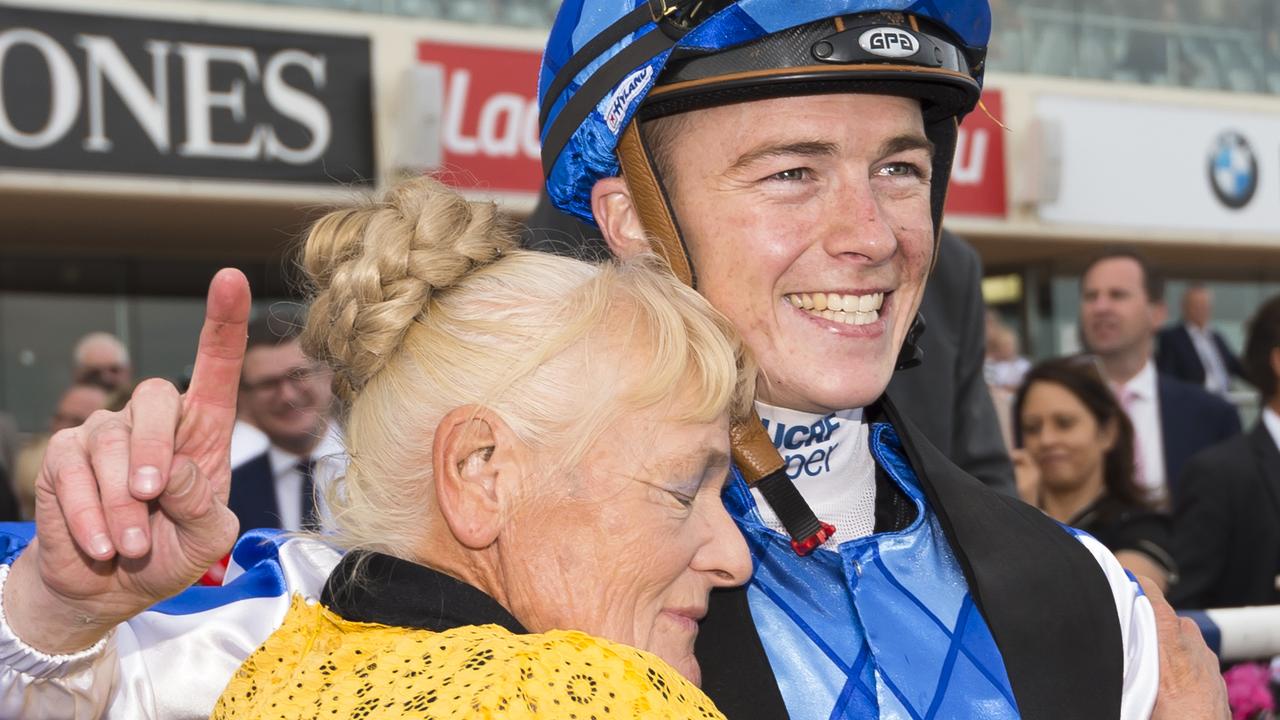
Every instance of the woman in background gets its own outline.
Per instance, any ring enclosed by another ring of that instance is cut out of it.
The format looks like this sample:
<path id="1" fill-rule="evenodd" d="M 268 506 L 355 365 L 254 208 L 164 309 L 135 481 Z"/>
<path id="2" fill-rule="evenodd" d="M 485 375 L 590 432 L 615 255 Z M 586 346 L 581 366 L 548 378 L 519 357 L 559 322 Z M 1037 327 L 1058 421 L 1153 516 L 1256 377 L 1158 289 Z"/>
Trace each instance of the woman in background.
<path id="1" fill-rule="evenodd" d="M 1028 372 L 1014 399 L 1015 444 L 1025 452 L 1030 463 L 1020 463 L 1019 491 L 1023 498 L 1063 524 L 1088 532 L 1113 551 L 1123 566 L 1131 572 L 1153 578 L 1163 590 L 1170 583 L 1175 567 L 1168 549 L 1171 535 L 1168 517 L 1155 511 L 1134 481 L 1134 430 L 1125 412 L 1093 366 L 1074 357 L 1041 362 Z"/>

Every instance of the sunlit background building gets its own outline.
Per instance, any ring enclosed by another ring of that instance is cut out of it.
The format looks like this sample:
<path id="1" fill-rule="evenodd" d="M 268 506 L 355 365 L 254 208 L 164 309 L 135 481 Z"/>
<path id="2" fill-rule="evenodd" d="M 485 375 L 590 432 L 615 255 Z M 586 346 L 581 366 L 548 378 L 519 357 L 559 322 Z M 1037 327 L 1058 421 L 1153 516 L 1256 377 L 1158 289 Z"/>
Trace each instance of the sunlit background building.
<path id="1" fill-rule="evenodd" d="M 535 87 L 538 53 L 558 0 L 2 0 L 0 9 L 0 403 L 26 431 L 44 428 L 52 402 L 68 381 L 73 341 L 90 330 L 108 330 L 127 340 L 138 374 L 181 378 L 190 363 L 207 281 L 217 267 L 234 264 L 248 273 L 260 306 L 292 297 L 289 255 L 307 221 L 325 204 L 358 196 L 406 174 L 433 172 L 479 196 L 494 196 L 518 214 L 530 211 L 540 182 Z M 977 246 L 986 262 L 988 300 L 1023 333 L 1031 357 L 1076 349 L 1077 276 L 1084 259 L 1105 244 L 1138 245 L 1169 272 L 1173 298 L 1188 281 L 1206 281 L 1216 292 L 1218 325 L 1238 348 L 1243 324 L 1262 299 L 1280 290 L 1280 14 L 1273 0 L 992 0 L 995 26 L 985 102 L 962 127 L 947 223 Z"/>

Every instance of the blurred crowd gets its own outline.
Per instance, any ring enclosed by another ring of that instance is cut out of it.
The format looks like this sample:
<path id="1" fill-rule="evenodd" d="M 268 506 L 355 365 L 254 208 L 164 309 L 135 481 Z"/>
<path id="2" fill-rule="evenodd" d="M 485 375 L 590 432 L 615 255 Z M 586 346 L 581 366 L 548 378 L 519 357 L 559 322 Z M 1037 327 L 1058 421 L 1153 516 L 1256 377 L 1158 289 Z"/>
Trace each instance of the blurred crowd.
<path id="1" fill-rule="evenodd" d="M 1033 363 L 1019 354 L 1016 332 L 994 312 L 987 313 L 986 375 L 1015 466 L 1018 496 L 1064 523 L 1090 531 L 1118 553 L 1132 571 L 1160 579 L 1178 606 L 1188 608 L 1276 604 L 1275 569 L 1280 559 L 1268 499 L 1267 477 L 1280 470 L 1280 399 L 1275 390 L 1280 367 L 1280 297 L 1261 304 L 1249 326 L 1243 357 L 1213 327 L 1211 290 L 1192 283 L 1179 299 L 1180 315 L 1170 322 L 1161 272 L 1136 251 L 1118 250 L 1095 257 L 1080 277 L 1079 325 L 1085 353 Z M 1243 431 L 1239 410 L 1227 400 L 1233 385 L 1248 384 L 1261 393 L 1263 407 L 1255 429 Z M 1259 503 L 1243 513 L 1246 499 Z M 1241 562 L 1246 552 L 1257 562 Z"/>
<path id="2" fill-rule="evenodd" d="M 0 520 L 33 519 L 35 510 L 35 485 L 42 463 L 45 449 L 53 433 L 81 425 L 93 412 L 100 410 L 120 410 L 127 402 L 133 389 L 133 373 L 128 349 L 116 336 L 105 332 L 93 332 L 79 339 L 70 351 L 73 361 L 73 372 L 50 415 L 47 431 L 21 442 L 16 424 L 10 415 L 0 412 L 0 472 L 6 481 L 0 485 Z"/>
<path id="3" fill-rule="evenodd" d="M 1095 257 L 1080 277 L 1079 324 L 1084 353 L 1032 363 L 1019 353 L 1017 333 L 994 312 L 987 313 L 986 376 L 1014 462 L 1018 497 L 1067 525 L 1088 531 L 1110 548 L 1129 571 L 1157 579 L 1175 607 L 1185 610 L 1276 605 L 1280 600 L 1280 385 L 1280 295 L 1263 302 L 1250 321 L 1241 355 L 1213 328 L 1212 291 L 1193 282 L 1179 299 L 1180 316 L 1170 321 L 1161 272 L 1136 251 L 1118 250 Z M 1255 664 L 1227 671 L 1234 706 L 1269 712 L 1274 706 L 1268 674 Z M 1260 394 L 1262 408 L 1254 427 L 1242 429 L 1240 411 L 1227 400 L 1233 387 L 1249 384 Z M 1242 711 L 1237 717 L 1270 717 Z"/>

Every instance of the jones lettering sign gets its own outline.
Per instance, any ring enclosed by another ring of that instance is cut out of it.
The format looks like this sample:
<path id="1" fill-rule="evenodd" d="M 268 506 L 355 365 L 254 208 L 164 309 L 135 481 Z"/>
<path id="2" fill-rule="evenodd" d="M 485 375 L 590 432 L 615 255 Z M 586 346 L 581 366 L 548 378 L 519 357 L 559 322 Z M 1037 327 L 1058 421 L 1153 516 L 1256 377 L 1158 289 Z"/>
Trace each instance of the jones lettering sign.
<path id="1" fill-rule="evenodd" d="M 357 182 L 374 178 L 369 42 L 364 38 L 265 31 L 240 27 L 179 23 L 136 18 L 0 8 L 0 167 L 314 183 Z"/>

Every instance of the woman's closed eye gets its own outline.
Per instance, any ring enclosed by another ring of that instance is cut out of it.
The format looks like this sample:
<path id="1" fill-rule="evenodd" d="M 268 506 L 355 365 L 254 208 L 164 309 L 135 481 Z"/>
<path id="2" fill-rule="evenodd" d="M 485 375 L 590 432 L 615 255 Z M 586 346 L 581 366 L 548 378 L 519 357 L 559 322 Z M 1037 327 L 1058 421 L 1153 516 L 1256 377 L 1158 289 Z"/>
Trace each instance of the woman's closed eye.
<path id="1" fill-rule="evenodd" d="M 713 494 L 717 501 L 729 474 L 729 455 L 723 452 L 715 452 L 709 457 L 699 457 L 697 466 L 691 470 L 687 465 L 680 469 L 673 468 L 658 481 L 651 483 L 654 488 L 658 490 L 675 502 L 683 509 L 690 510 L 697 504 L 699 496 Z"/>
<path id="2" fill-rule="evenodd" d="M 682 506 L 687 509 L 692 507 L 696 498 L 684 492 L 675 490 L 667 490 L 666 492 Z"/>

